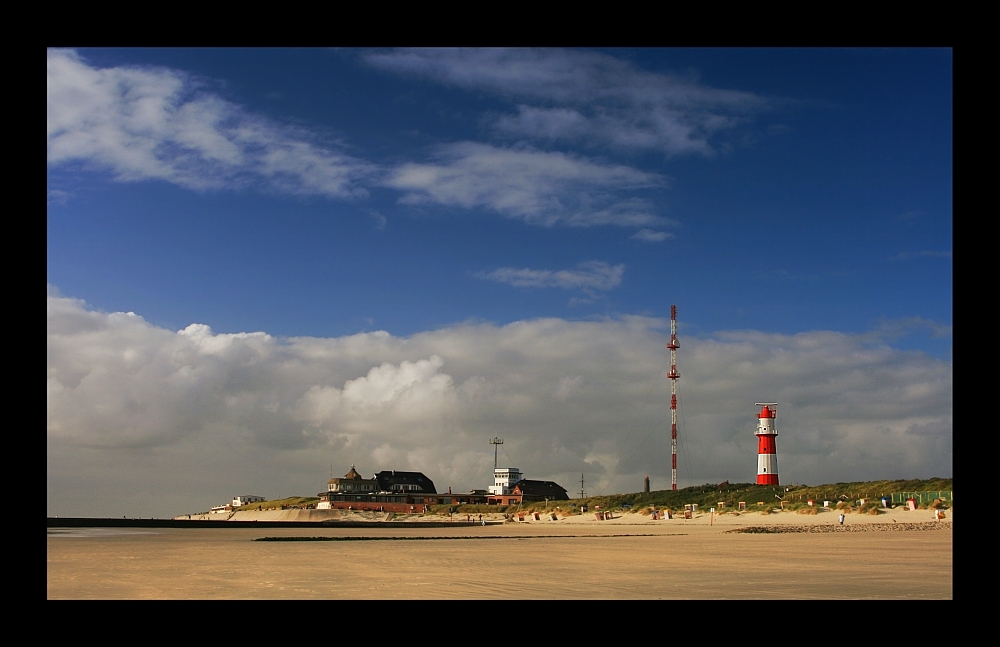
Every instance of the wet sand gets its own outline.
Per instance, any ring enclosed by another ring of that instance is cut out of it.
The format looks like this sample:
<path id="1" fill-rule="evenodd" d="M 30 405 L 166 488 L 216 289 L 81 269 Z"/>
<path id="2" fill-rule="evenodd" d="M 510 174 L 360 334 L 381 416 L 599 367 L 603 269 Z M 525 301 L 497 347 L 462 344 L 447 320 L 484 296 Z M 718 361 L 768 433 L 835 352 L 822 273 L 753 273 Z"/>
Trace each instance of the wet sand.
<path id="1" fill-rule="evenodd" d="M 286 529 L 49 529 L 47 540 L 47 592 L 50 599 L 609 599 L 952 599 L 952 524 L 928 531 L 759 534 L 733 534 L 732 526 L 677 523 L 565 524 L 561 522 L 433 529 L 348 528 Z M 407 538 L 403 541 L 252 541 L 262 537 L 320 537 L 346 538 Z"/>

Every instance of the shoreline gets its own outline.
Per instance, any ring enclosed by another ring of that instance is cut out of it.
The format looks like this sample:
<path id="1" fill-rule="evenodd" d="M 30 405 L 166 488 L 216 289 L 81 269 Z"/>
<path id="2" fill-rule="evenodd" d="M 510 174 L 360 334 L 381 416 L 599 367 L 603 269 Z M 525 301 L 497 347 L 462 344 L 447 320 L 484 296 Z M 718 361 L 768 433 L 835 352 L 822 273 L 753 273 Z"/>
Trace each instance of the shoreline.
<path id="1" fill-rule="evenodd" d="M 460 514 L 451 519 L 438 515 L 387 515 L 335 510 L 283 510 L 238 512 L 230 515 L 186 515 L 172 519 L 47 517 L 47 528 L 127 527 L 138 528 L 464 528 L 491 526 L 520 527 L 541 527 L 571 526 L 651 528 L 677 530 L 687 527 L 717 527 L 720 531 L 743 532 L 836 532 L 858 530 L 881 531 L 912 530 L 911 526 L 952 528 L 953 514 L 951 509 L 945 511 L 946 517 L 936 522 L 933 510 L 910 510 L 898 507 L 884 510 L 878 515 L 852 513 L 845 515 L 845 524 L 840 526 L 837 511 L 819 509 L 815 515 L 798 514 L 790 511 L 765 514 L 755 512 L 711 514 L 699 512 L 691 519 L 679 518 L 654 520 L 649 516 L 628 512 L 600 521 L 593 515 L 580 514 L 552 519 L 547 513 L 534 520 L 533 515 L 526 515 L 523 521 L 507 521 L 501 513 L 483 514 L 481 522 L 476 514 L 467 522 Z M 774 528 L 774 530 L 749 530 L 749 528 Z"/>

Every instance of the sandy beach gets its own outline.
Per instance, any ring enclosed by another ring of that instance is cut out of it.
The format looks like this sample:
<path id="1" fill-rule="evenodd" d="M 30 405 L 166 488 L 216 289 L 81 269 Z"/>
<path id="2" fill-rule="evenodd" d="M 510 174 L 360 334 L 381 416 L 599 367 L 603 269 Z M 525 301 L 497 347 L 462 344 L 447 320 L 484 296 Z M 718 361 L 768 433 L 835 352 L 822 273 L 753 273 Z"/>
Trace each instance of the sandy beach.
<path id="1" fill-rule="evenodd" d="M 792 513 L 699 514 L 693 519 L 654 520 L 636 513 L 601 521 L 590 515 L 499 524 L 437 528 L 336 527 L 260 529 L 232 528 L 100 529 L 49 529 L 47 539 L 47 592 L 49 599 L 494 599 L 498 597 L 524 599 L 952 599 L 952 512 L 937 523 L 931 510 L 906 511 L 898 508 L 876 516 L 849 513 L 842 528 L 833 510 L 810 515 Z M 320 538 L 324 541 L 287 541 L 291 538 Z M 273 537 L 284 541 L 255 541 Z"/>

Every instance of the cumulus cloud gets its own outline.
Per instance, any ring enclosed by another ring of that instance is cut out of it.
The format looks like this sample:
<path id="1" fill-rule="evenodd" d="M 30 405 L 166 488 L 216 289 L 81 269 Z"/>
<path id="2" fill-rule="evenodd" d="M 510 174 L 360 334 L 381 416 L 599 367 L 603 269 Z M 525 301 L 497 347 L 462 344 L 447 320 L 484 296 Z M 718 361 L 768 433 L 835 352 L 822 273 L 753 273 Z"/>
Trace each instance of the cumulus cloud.
<path id="1" fill-rule="evenodd" d="M 606 291 L 618 286 L 624 273 L 624 265 L 612 265 L 599 261 L 592 261 L 579 264 L 575 269 L 560 270 L 556 271 L 525 268 L 500 268 L 491 272 L 476 275 L 481 278 L 511 285 L 517 287 L 540 288 L 556 287 L 566 289 L 582 289 L 588 291 Z"/>
<path id="2" fill-rule="evenodd" d="M 47 156 L 50 166 L 77 163 L 111 172 L 119 181 L 162 180 L 190 189 L 203 190 L 254 184 L 282 192 L 343 198 L 367 195 L 359 182 L 375 173 L 375 166 L 342 152 L 337 146 L 319 146 L 316 135 L 257 116 L 207 90 L 201 82 L 182 71 L 160 68 L 118 67 L 98 68 L 73 51 L 53 49 L 47 52 Z"/>
<path id="3" fill-rule="evenodd" d="M 663 187 L 664 178 L 626 166 L 601 164 L 561 152 L 544 152 L 527 147 L 503 148 L 472 142 L 462 142 L 439 147 L 431 163 L 405 163 L 394 170 L 386 180 L 388 186 L 405 192 L 400 202 L 411 204 L 428 203 L 469 208 L 481 207 L 534 224 L 584 226 L 612 224 L 623 226 L 663 225 L 670 223 L 654 213 L 649 204 L 639 199 L 622 197 L 622 191 Z"/>
<path id="4" fill-rule="evenodd" d="M 709 139 L 718 131 L 730 128 L 772 104 L 769 100 L 753 93 L 713 88 L 667 74 L 639 69 L 627 61 L 597 52 L 549 49 L 418 49 L 368 52 L 364 57 L 369 64 L 385 70 L 427 78 L 443 84 L 493 93 L 515 100 L 524 99 L 531 103 L 518 103 L 515 112 L 500 116 L 495 127 L 506 134 L 540 140 L 562 140 L 587 143 L 596 142 L 622 148 L 657 150 L 669 155 L 693 153 L 707 155 L 713 152 Z"/>
<path id="5" fill-rule="evenodd" d="M 268 496 L 316 493 L 332 468 L 343 473 L 353 463 L 363 472 L 391 469 L 422 470 L 443 488 L 484 488 L 490 468 L 488 439 L 499 433 L 510 458 L 531 478 L 553 479 L 569 488 L 584 472 L 591 492 L 637 491 L 647 473 L 656 489 L 669 485 L 669 385 L 664 376 L 668 322 L 634 315 L 590 322 L 542 319 L 500 325 L 464 324 L 399 338 L 383 331 L 335 338 L 276 338 L 263 332 L 226 334 L 197 323 L 175 332 L 154 326 L 135 313 L 101 313 L 54 291 L 48 295 L 47 410 L 49 508 L 58 515 L 71 500 L 77 513 L 99 510 L 100 501 L 125 501 L 145 490 L 167 515 L 195 511 L 250 487 Z M 753 480 L 755 471 L 754 401 L 778 401 L 778 450 L 782 481 L 814 483 L 883 478 L 950 476 L 952 471 L 952 364 L 918 352 L 900 351 L 858 335 L 818 331 L 789 335 L 740 330 L 686 338 L 681 328 L 679 357 L 680 485 Z"/>

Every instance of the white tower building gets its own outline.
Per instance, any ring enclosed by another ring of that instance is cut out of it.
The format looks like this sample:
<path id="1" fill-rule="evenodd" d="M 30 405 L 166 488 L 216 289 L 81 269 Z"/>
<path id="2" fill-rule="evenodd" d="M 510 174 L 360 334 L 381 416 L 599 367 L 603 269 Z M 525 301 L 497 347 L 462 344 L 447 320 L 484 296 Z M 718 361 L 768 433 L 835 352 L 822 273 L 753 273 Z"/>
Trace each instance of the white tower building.
<path id="1" fill-rule="evenodd" d="M 509 495 L 513 486 L 523 478 L 522 474 L 519 469 L 513 468 L 495 468 L 494 473 L 494 484 L 488 488 L 491 495 Z"/>

